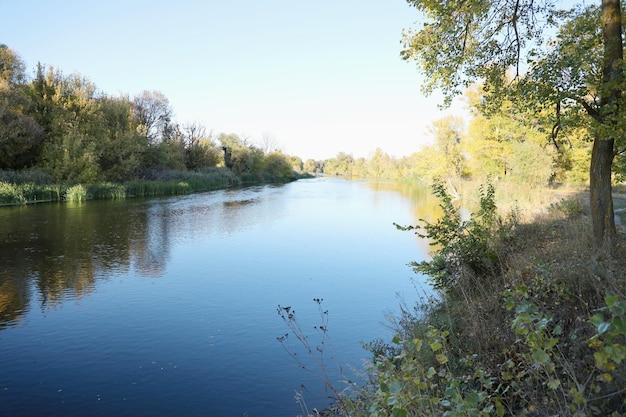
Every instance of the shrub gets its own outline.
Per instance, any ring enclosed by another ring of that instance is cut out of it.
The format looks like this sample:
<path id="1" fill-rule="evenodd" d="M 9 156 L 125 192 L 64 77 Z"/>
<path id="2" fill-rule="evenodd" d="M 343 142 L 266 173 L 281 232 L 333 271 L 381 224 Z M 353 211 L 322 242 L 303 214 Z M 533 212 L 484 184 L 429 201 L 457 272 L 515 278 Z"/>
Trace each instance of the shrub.
<path id="1" fill-rule="evenodd" d="M 427 275 L 431 280 L 435 289 L 444 291 L 460 284 L 462 279 L 467 276 L 492 275 L 498 272 L 498 246 L 510 231 L 515 222 L 514 215 L 506 225 L 498 213 L 494 198 L 495 190 L 491 183 L 480 187 L 480 197 L 479 210 L 471 215 L 470 220 L 463 220 L 459 209 L 453 203 L 452 197 L 447 191 L 444 183 L 439 179 L 433 183 L 433 192 L 440 200 L 440 206 L 444 215 L 434 224 L 422 219 L 423 225 L 405 227 L 395 224 L 399 230 L 417 230 L 416 234 L 423 238 L 427 238 L 430 245 L 436 247 L 431 260 L 410 263 L 415 272 Z"/>

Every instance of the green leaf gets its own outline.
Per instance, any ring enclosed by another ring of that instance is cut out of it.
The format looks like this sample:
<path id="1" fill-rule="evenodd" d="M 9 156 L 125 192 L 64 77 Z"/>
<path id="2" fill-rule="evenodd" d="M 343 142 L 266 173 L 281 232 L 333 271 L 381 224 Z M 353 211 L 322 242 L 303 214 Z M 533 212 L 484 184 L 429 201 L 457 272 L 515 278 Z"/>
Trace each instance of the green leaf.
<path id="1" fill-rule="evenodd" d="M 598 334 L 603 334 L 610 329 L 611 325 L 612 324 L 607 322 L 603 322 L 598 325 L 597 326 Z"/>
<path id="2" fill-rule="evenodd" d="M 414 340 L 413 338 L 413 343 L 417 352 L 421 351 L 421 350 L 423 343 L 422 339 L 416 338 Z"/>
<path id="3" fill-rule="evenodd" d="M 430 347 L 433 352 L 437 352 L 438 351 L 442 348 L 442 343 L 436 340 L 431 342 L 430 343 Z"/>
<path id="4" fill-rule="evenodd" d="M 393 381 L 390 385 L 390 392 L 393 394 L 397 394 L 401 392 L 403 388 L 403 386 L 401 382 L 399 381 Z"/>
<path id="5" fill-rule="evenodd" d="M 614 318 L 612 322 L 612 326 L 619 334 L 624 335 L 626 336 L 626 321 L 623 319 Z"/>
<path id="6" fill-rule="evenodd" d="M 602 369 L 605 367 L 608 362 L 610 354 L 604 351 L 599 351 L 594 353 L 594 358 L 598 367 Z"/>
<path id="7" fill-rule="evenodd" d="M 394 408 L 392 411 L 391 417 L 406 417 L 407 415 L 407 411 L 403 408 Z"/>
<path id="8" fill-rule="evenodd" d="M 482 397 L 479 392 L 473 391 L 467 395 L 467 401 L 474 406 L 476 406 L 482 401 Z"/>
<path id="9" fill-rule="evenodd" d="M 541 349 L 536 349 L 538 350 L 533 351 L 532 356 L 533 360 L 538 363 L 543 365 L 549 362 L 550 361 L 550 357 L 545 351 Z"/>
<path id="10" fill-rule="evenodd" d="M 607 306 L 607 307 L 611 308 L 614 306 L 619 302 L 619 295 L 613 294 L 611 295 L 607 295 L 605 298 L 605 302 Z"/>
<path id="11" fill-rule="evenodd" d="M 600 313 L 596 313 L 598 314 L 593 315 L 589 320 L 593 325 L 597 327 L 598 325 L 604 321 L 604 316 Z"/>

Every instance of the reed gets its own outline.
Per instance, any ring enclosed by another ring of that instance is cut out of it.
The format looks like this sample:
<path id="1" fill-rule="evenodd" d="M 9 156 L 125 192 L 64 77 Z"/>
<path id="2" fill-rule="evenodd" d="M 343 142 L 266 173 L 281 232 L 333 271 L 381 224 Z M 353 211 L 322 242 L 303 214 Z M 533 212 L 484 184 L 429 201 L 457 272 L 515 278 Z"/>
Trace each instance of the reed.
<path id="1" fill-rule="evenodd" d="M 108 199 L 119 200 L 127 198 L 127 193 L 126 186 L 122 184 L 118 184 L 112 183 L 106 182 L 108 183 L 101 183 L 89 185 L 87 188 L 87 193 L 91 198 L 96 199 Z"/>
<path id="2" fill-rule="evenodd" d="M 4 181 L 0 181 L 0 203 L 5 204 L 26 204 L 26 200 L 18 186 Z"/>
<path id="3" fill-rule="evenodd" d="M 81 184 L 77 184 L 67 189 L 65 196 L 65 200 L 71 202 L 80 202 L 88 199 L 87 188 Z"/>
<path id="4" fill-rule="evenodd" d="M 92 184 L 80 184 L 65 182 L 55 183 L 50 176 L 36 169 L 20 171 L 0 170 L 0 205 L 17 205 L 43 202 L 64 201 L 72 201 L 77 202 L 93 199 L 111 199 L 118 200 L 134 197 L 147 197 L 181 195 L 227 188 L 235 185 L 271 182 L 286 182 L 281 178 L 275 178 L 267 174 L 245 174 L 241 176 L 236 175 L 228 169 L 212 167 L 199 171 L 181 171 L 167 170 L 149 175 L 149 179 L 129 181 L 121 184 L 117 183 L 105 182 Z"/>

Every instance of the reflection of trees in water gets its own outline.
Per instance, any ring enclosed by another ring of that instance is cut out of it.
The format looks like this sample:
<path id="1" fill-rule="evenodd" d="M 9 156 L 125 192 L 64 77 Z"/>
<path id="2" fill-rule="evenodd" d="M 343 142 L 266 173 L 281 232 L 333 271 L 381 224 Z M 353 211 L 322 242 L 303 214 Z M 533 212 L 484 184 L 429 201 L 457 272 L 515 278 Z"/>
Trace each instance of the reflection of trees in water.
<path id="1" fill-rule="evenodd" d="M 165 270 L 170 250 L 171 221 L 165 206 L 160 205 L 149 215 L 144 218 L 145 223 L 142 226 L 142 233 L 138 234 L 132 243 L 131 250 L 134 266 L 136 271 L 143 276 L 152 277 L 158 277 L 162 275 Z"/>
<path id="2" fill-rule="evenodd" d="M 29 303 L 30 293 L 27 286 L 19 285 L 26 280 L 14 281 L 16 280 L 8 280 L 3 270 L 2 278 L 0 278 L 0 330 L 19 321 L 26 310 Z"/>
<path id="3" fill-rule="evenodd" d="M 107 279 L 111 274 L 121 270 L 128 270 L 131 263 L 131 242 L 143 240 L 139 235 L 145 230 L 145 210 L 132 210 L 128 204 L 112 202 L 90 202 L 81 204 L 53 204 L 20 208 L 5 208 L 0 221 L 0 274 L 0 328 L 13 324 L 27 311 L 31 302 L 38 302 L 43 306 L 54 307 L 69 298 L 76 299 L 85 296 L 93 290 L 98 279 Z M 38 300 L 30 300 L 34 295 Z"/>
<path id="4" fill-rule="evenodd" d="M 39 303 L 43 307 L 54 307 L 66 300 L 84 297 L 95 289 L 98 280 L 105 280 L 114 275 L 132 270 L 139 275 L 159 278 L 164 272 L 168 263 L 172 243 L 178 240 L 192 240 L 215 234 L 230 234 L 264 218 L 280 216 L 282 202 L 258 205 L 258 201 L 270 195 L 266 188 L 199 195 L 190 200 L 172 199 L 145 201 L 92 201 L 85 203 L 64 203 L 35 206 L 3 208 L 0 212 L 0 329 L 14 324 L 28 311 L 30 303 Z"/>
<path id="5" fill-rule="evenodd" d="M 373 182 L 369 185 L 375 190 L 380 191 L 384 190 L 397 192 L 411 201 L 413 206 L 413 212 L 414 224 L 417 224 L 421 218 L 429 222 L 435 222 L 443 214 L 439 204 L 439 200 L 434 196 L 431 188 L 427 186 L 402 183 L 377 183 Z"/>
<path id="6" fill-rule="evenodd" d="M 411 201 L 413 209 L 412 211 L 413 225 L 421 224 L 421 220 L 425 220 L 431 223 L 433 223 L 442 216 L 443 212 L 439 205 L 440 201 L 434 196 L 431 188 L 427 186 L 394 182 L 372 182 L 367 185 L 377 191 L 390 191 L 398 193 Z M 426 240 L 417 237 L 417 243 L 423 253 L 430 253 L 431 248 Z M 381 198 L 384 194 L 376 193 L 376 198 Z"/>

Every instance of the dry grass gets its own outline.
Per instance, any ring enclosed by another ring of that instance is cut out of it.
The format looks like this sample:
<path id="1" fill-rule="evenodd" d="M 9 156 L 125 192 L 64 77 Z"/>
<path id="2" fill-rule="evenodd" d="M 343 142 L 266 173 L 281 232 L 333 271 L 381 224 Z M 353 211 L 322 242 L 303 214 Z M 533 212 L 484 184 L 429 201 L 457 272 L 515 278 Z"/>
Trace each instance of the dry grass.
<path id="1" fill-rule="evenodd" d="M 450 347 L 456 357 L 463 358 L 469 353 L 478 354 L 481 366 L 493 375 L 498 375 L 507 360 L 519 360 L 523 346 L 518 344 L 519 338 L 511 326 L 515 312 L 506 309 L 503 297 L 507 290 L 514 290 L 522 286 L 529 289 L 530 302 L 552 319 L 553 326 L 557 324 L 564 329 L 559 343 L 562 366 L 570 371 L 572 380 L 585 381 L 594 365 L 594 358 L 587 341 L 594 333 L 595 329 L 589 320 L 604 305 L 604 298 L 608 293 L 619 294 L 622 299 L 626 298 L 626 236 L 622 230 L 618 230 L 618 239 L 609 250 L 594 251 L 586 192 L 553 193 L 549 205 L 517 225 L 511 237 L 499 247 L 501 274 L 497 276 L 477 277 L 468 272 L 459 286 L 448 291 L 441 306 L 428 320 L 438 315 L 437 322 L 447 321 L 446 327 L 450 328 Z M 541 390 L 538 384 L 517 393 L 516 405 L 544 401 L 549 392 Z M 626 368 L 615 374 L 616 380 L 625 381 Z M 616 405 L 614 410 L 624 406 Z"/>

